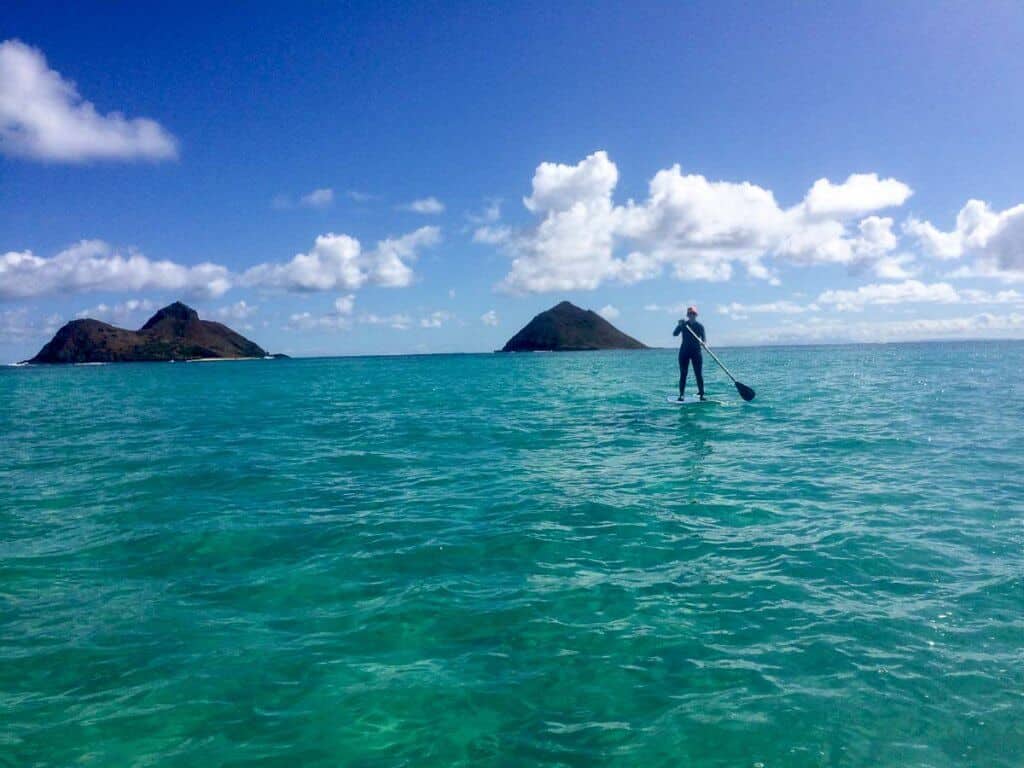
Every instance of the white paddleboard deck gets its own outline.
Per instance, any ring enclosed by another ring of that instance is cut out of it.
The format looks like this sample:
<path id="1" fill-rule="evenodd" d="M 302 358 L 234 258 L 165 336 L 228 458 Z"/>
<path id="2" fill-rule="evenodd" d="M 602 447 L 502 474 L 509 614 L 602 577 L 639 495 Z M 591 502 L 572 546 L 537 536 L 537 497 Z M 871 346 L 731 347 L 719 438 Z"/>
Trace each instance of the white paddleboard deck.
<path id="1" fill-rule="evenodd" d="M 667 396 L 667 402 L 677 406 L 701 406 L 724 405 L 722 401 L 716 400 L 711 398 L 707 398 L 702 401 L 695 395 L 686 397 L 685 401 L 679 401 L 677 395 Z"/>

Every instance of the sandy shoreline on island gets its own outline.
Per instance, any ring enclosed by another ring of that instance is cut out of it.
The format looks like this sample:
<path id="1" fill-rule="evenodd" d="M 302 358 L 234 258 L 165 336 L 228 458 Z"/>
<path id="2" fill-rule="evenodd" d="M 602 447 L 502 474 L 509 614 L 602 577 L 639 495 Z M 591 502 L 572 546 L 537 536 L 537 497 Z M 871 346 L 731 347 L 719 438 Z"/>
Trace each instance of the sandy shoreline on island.
<path id="1" fill-rule="evenodd" d="M 181 362 L 193 363 L 200 362 L 217 362 L 234 361 L 257 360 L 262 360 L 267 358 L 251 356 L 249 357 L 216 357 L 196 358 L 186 359 Z"/>

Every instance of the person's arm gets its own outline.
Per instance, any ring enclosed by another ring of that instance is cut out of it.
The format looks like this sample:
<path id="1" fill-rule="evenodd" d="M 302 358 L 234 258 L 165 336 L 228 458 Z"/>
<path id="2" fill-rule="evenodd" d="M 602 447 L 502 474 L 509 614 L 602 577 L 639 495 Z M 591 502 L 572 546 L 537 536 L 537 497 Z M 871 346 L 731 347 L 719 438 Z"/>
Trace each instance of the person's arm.
<path id="1" fill-rule="evenodd" d="M 706 334 L 704 326 L 701 324 L 699 324 L 699 335 L 702 341 L 706 343 Z"/>
<path id="2" fill-rule="evenodd" d="M 683 320 L 679 320 L 675 329 L 673 332 L 673 336 L 678 336 L 683 330 L 685 324 Z"/>

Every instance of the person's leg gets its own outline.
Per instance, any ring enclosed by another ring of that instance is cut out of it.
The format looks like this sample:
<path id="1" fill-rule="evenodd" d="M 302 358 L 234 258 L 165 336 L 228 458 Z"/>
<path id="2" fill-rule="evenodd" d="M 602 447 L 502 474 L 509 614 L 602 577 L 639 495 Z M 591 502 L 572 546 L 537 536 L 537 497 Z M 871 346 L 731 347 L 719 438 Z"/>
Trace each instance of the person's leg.
<path id="1" fill-rule="evenodd" d="M 687 375 L 688 375 L 689 358 L 685 353 L 680 352 L 678 359 L 680 372 L 679 385 L 679 396 L 684 398 Z"/>
<path id="2" fill-rule="evenodd" d="M 693 357 L 692 361 L 695 378 L 698 388 L 698 393 L 699 397 L 703 398 L 705 394 L 704 389 L 704 382 L 702 374 L 702 356 L 698 351 Z"/>

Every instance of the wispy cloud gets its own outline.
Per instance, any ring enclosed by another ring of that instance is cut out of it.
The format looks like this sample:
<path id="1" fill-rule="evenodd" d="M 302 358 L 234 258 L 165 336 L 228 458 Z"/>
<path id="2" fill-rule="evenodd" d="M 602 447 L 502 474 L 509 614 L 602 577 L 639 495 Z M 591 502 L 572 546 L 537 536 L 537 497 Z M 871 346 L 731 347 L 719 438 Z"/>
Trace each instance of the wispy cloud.
<path id="1" fill-rule="evenodd" d="M 385 325 L 398 330 L 407 330 L 412 324 L 412 319 L 409 315 L 400 313 L 382 316 L 373 313 L 369 313 L 360 316 L 358 321 L 362 324 L 373 325 Z"/>
<path id="2" fill-rule="evenodd" d="M 984 305 L 1024 304 L 1024 294 L 1012 289 L 993 292 L 979 289 L 957 288 L 948 282 L 926 283 L 914 279 L 901 282 L 867 284 L 854 289 L 832 289 L 821 292 L 815 302 L 807 304 L 784 300 L 758 304 L 746 304 L 735 302 L 717 307 L 719 313 L 737 318 L 744 318 L 751 314 L 795 315 L 830 310 L 841 312 L 859 312 L 870 306 L 904 306 L 912 304 L 961 304 Z"/>
<path id="3" fill-rule="evenodd" d="M 297 200 L 293 200 L 289 195 L 276 195 L 271 202 L 272 207 L 279 210 L 286 210 L 298 207 L 306 208 L 319 209 L 330 207 L 335 199 L 334 189 L 330 188 L 317 188 L 306 194 L 299 196 Z"/>
<path id="4" fill-rule="evenodd" d="M 0 311 L 0 338 L 9 341 L 21 342 L 47 338 L 53 335 L 64 322 L 59 314 L 51 314 L 40 319 L 32 318 L 28 309 L 23 307 L 21 308 Z"/>
<path id="5" fill-rule="evenodd" d="M 851 290 L 829 290 L 820 294 L 817 300 L 818 304 L 834 306 L 838 311 L 859 311 L 870 305 L 902 305 L 920 303 L 956 304 L 1011 304 L 1024 303 L 1024 295 L 1015 290 L 993 292 L 977 289 L 958 289 L 946 282 L 926 283 L 915 280 L 909 280 L 899 283 L 868 284 Z"/>
<path id="6" fill-rule="evenodd" d="M 352 325 L 351 320 L 346 316 L 330 313 L 317 316 L 305 310 L 305 312 L 291 314 L 284 330 L 296 331 L 327 330 L 333 331 L 350 329 Z"/>
<path id="7" fill-rule="evenodd" d="M 650 312 L 658 312 L 673 315 L 684 315 L 688 307 L 696 303 L 691 301 L 668 305 L 663 305 L 655 303 L 648 304 L 644 306 L 644 310 Z"/>
<path id="8" fill-rule="evenodd" d="M 786 300 L 756 304 L 746 304 L 735 302 L 718 306 L 717 310 L 721 314 L 739 317 L 751 314 L 777 314 L 788 315 L 819 311 L 819 307 L 815 304 L 803 305 Z"/>
<path id="9" fill-rule="evenodd" d="M 332 188 L 318 188 L 300 198 L 300 205 L 313 208 L 322 208 L 330 206 L 334 200 L 334 193 Z"/>
<path id="10" fill-rule="evenodd" d="M 125 301 L 112 304 L 101 303 L 92 307 L 81 310 L 76 314 L 76 318 L 92 318 L 106 320 L 121 323 L 131 319 L 139 319 L 139 313 L 150 313 L 157 309 L 156 303 L 149 299 L 130 299 Z"/>
<path id="11" fill-rule="evenodd" d="M 335 299 L 334 306 L 335 312 L 340 315 L 351 315 L 354 310 L 355 302 L 356 298 L 354 294 L 349 294 Z"/>
<path id="12" fill-rule="evenodd" d="M 380 196 L 353 189 L 348 189 L 345 194 L 353 201 L 357 203 L 366 203 L 380 199 Z"/>
<path id="13" fill-rule="evenodd" d="M 290 314 L 285 330 L 296 331 L 325 330 L 334 331 L 351 329 L 352 323 L 351 316 L 354 310 L 356 297 L 353 293 L 337 298 L 333 304 L 333 311 L 317 315 L 307 311 Z"/>
<path id="14" fill-rule="evenodd" d="M 477 226 L 493 224 L 501 220 L 501 205 L 502 201 L 499 199 L 489 199 L 480 211 L 467 213 L 466 218 L 469 223 Z"/>
<path id="15" fill-rule="evenodd" d="M 745 343 L 810 343 L 849 342 L 862 343 L 971 338 L 1018 338 L 1024 335 L 1024 313 L 999 314 L 985 313 L 937 318 L 851 322 L 847 319 L 819 317 L 809 318 L 797 324 L 777 324 L 761 329 L 750 329 L 741 340 Z"/>
<path id="16" fill-rule="evenodd" d="M 439 310 L 431 313 L 421 318 L 419 323 L 421 328 L 440 328 L 454 316 L 450 312 Z"/>
<path id="17" fill-rule="evenodd" d="M 434 196 L 424 198 L 415 200 L 397 207 L 402 210 L 425 215 L 437 215 L 443 213 L 445 209 L 444 204 Z"/>
<path id="18" fill-rule="evenodd" d="M 256 314 L 259 308 L 258 306 L 250 305 L 244 300 L 240 300 L 235 303 L 217 308 L 214 312 L 215 316 L 225 319 L 240 320 L 245 320 Z"/>

